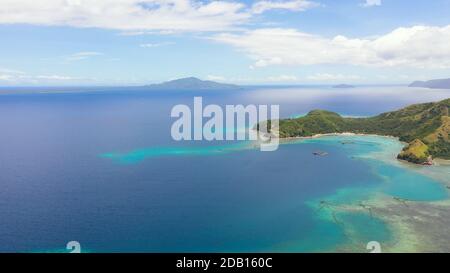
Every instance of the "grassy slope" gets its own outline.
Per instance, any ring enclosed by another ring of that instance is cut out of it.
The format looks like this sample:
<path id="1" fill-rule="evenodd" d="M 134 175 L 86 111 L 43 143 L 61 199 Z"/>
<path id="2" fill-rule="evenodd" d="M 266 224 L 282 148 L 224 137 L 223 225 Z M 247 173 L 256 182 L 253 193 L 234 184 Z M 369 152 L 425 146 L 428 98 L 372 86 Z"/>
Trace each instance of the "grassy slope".
<path id="1" fill-rule="evenodd" d="M 422 163 L 427 162 L 428 159 L 430 155 L 428 146 L 418 139 L 416 139 L 411 142 L 410 142 L 408 146 L 403 149 L 398 156 L 399 159 L 401 159 L 409 161 L 415 163 Z"/>

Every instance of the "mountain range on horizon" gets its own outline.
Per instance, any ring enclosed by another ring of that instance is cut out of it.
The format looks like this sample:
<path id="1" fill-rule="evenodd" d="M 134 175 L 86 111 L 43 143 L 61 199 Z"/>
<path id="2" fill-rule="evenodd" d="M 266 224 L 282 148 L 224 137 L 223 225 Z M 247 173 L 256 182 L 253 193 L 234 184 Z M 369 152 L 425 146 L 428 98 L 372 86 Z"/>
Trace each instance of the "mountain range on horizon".
<path id="1" fill-rule="evenodd" d="M 346 84 L 338 84 L 331 87 L 335 88 L 339 88 L 343 89 L 350 88 L 355 88 L 355 87 L 354 85 Z"/>
<path id="2" fill-rule="evenodd" d="M 245 87 L 245 86 L 230 83 L 226 83 L 209 80 L 203 80 L 193 76 L 187 77 L 170 80 L 159 83 L 150 84 L 142 86 L 147 89 L 164 90 L 228 90 L 241 89 Z M 424 81 L 415 81 L 409 84 L 408 87 L 417 87 L 433 89 L 450 89 L 450 78 L 443 79 L 435 79 Z M 333 88 L 340 89 L 345 89 L 356 88 L 357 85 L 342 83 L 340 84 L 328 85 Z M 292 84 L 289 86 L 303 86 L 306 84 L 298 83 L 296 84 Z"/>
<path id="3" fill-rule="evenodd" d="M 415 81 L 410 84 L 409 87 L 418 87 L 434 89 L 450 89 L 450 78 L 446 78 L 448 79 L 436 79 L 425 81 Z"/>
<path id="4" fill-rule="evenodd" d="M 185 77 L 187 78 L 182 78 L 164 82 L 157 84 L 153 84 L 147 85 L 144 87 L 150 89 L 167 90 L 230 90 L 241 89 L 242 87 L 237 85 L 221 83 L 213 81 L 206 80 L 202 80 L 195 77 Z"/>
<path id="5" fill-rule="evenodd" d="M 181 78 L 154 84 L 145 85 L 144 87 L 147 89 L 170 90 L 232 90 L 244 88 L 242 86 L 234 84 L 226 83 L 222 83 L 214 81 L 208 80 L 202 80 L 196 77 L 184 77 L 186 78 Z M 450 78 L 446 79 L 436 79 L 425 81 L 415 81 L 409 84 L 408 87 L 417 87 L 433 89 L 450 89 Z M 354 88 L 354 85 L 346 84 L 339 84 L 331 86 L 334 88 Z"/>

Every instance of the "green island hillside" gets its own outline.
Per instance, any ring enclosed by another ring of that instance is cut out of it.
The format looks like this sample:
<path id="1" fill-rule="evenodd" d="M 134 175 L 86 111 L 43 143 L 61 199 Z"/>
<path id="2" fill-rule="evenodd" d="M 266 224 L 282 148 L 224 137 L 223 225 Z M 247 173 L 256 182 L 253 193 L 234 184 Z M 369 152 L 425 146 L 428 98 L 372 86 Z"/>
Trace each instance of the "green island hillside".
<path id="1" fill-rule="evenodd" d="M 362 134 L 370 134 L 385 135 L 397 137 L 402 141 L 409 143 L 397 157 L 400 159 L 419 164 L 429 164 L 431 161 L 431 157 L 446 159 L 450 159 L 450 116 L 449 118 L 450 98 L 439 102 L 418 104 L 412 105 L 396 111 L 388 112 L 373 117 L 363 118 L 345 118 L 336 113 L 322 110 L 313 110 L 303 117 L 291 119 L 284 119 L 279 121 L 279 128 L 280 138 L 297 137 L 305 137 L 319 134 L 342 133 L 346 132 Z"/>

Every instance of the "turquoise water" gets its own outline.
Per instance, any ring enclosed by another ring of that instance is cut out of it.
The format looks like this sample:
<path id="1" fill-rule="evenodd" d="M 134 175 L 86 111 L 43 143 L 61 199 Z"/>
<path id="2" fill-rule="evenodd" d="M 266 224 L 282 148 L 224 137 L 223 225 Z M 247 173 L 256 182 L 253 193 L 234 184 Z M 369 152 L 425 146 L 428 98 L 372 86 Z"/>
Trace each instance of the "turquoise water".
<path id="1" fill-rule="evenodd" d="M 383 177 L 384 181 L 381 190 L 385 193 L 397 197 L 414 201 L 429 201 L 442 200 L 448 197 L 447 191 L 445 190 L 444 186 L 431 178 L 413 171 L 406 171 L 402 168 L 378 163 L 380 162 L 372 162 L 371 164 L 379 176 Z"/>
<path id="2" fill-rule="evenodd" d="M 417 171 L 417 168 L 429 168 L 425 166 L 409 166 L 405 163 L 400 163 L 394 159 L 396 155 L 401 149 L 402 145 L 399 141 L 389 137 L 367 136 L 331 136 L 317 139 L 305 140 L 309 143 L 313 143 L 318 141 L 330 145 L 342 145 L 350 157 L 360 158 L 368 164 L 377 177 L 382 178 L 382 182 L 376 190 L 392 196 L 398 197 L 415 201 L 433 201 L 446 199 L 448 194 L 443 185 L 429 176 L 424 175 Z M 391 160 L 388 162 L 379 160 L 379 154 L 383 154 Z M 342 143 L 354 142 L 349 144 L 342 144 Z"/>
<path id="3" fill-rule="evenodd" d="M 138 163 L 146 159 L 150 158 L 159 157 L 182 156 L 206 156 L 217 155 L 234 152 L 241 151 L 245 149 L 250 149 L 251 147 L 249 142 L 244 141 L 233 144 L 224 145 L 208 146 L 186 147 L 183 146 L 179 147 L 161 147 L 147 148 L 135 150 L 130 152 L 120 153 L 109 153 L 101 154 L 100 156 L 105 158 L 109 158 L 114 160 L 123 164 L 133 164 Z"/>
<path id="4" fill-rule="evenodd" d="M 266 251 L 311 252 L 332 251 L 340 247 L 345 246 L 344 250 L 363 251 L 365 242 L 373 241 L 386 242 L 393 239 L 388 226 L 381 220 L 367 212 L 355 212 L 341 211 L 341 207 L 350 206 L 358 206 L 371 198 L 375 194 L 383 193 L 389 196 L 415 201 L 433 201 L 446 199 L 448 195 L 443 185 L 429 177 L 421 174 L 405 165 L 400 164 L 392 158 L 403 146 L 400 142 L 392 138 L 373 136 L 325 136 L 325 137 L 295 140 L 281 143 L 281 148 L 291 149 L 295 146 L 305 149 L 342 150 L 348 159 L 364 162 L 366 168 L 370 170 L 371 175 L 366 176 L 356 185 L 344 187 L 335 187 L 333 193 L 311 199 L 305 198 L 304 203 L 308 206 L 311 213 L 309 216 L 312 227 L 300 237 L 283 243 L 275 244 Z M 110 153 L 101 155 L 102 157 L 109 158 L 121 164 L 138 164 L 147 159 L 157 157 L 184 156 L 215 156 L 228 153 L 238 153 L 259 148 L 256 144 L 249 142 L 240 142 L 235 144 L 192 147 L 172 147 L 141 149 L 126 153 Z M 380 154 L 392 159 L 390 163 L 379 159 Z M 322 207 L 321 201 L 325 201 L 327 205 Z"/>
<path id="5" fill-rule="evenodd" d="M 378 177 L 383 179 L 383 183 L 377 189 L 387 194 L 398 197 L 418 201 L 432 201 L 445 199 L 448 195 L 441 184 L 429 177 L 408 169 L 406 166 L 402 167 L 391 165 L 379 160 L 370 157 L 371 153 L 379 153 L 383 152 L 393 155 L 397 153 L 403 145 L 398 141 L 391 138 L 372 136 L 326 136 L 318 138 L 294 140 L 282 143 L 279 145 L 299 145 L 316 144 L 334 146 L 339 146 L 344 149 L 350 158 L 355 157 L 360 157 L 369 165 L 372 170 Z M 249 141 L 243 141 L 232 144 L 188 147 L 165 147 L 145 148 L 123 153 L 106 153 L 99 156 L 108 158 L 124 164 L 136 164 L 146 159 L 155 157 L 186 156 L 207 156 L 238 152 L 245 150 L 258 148 L 258 145 Z M 367 198 L 367 190 L 374 191 L 370 186 L 365 188 Z M 364 189 L 359 191 L 358 194 L 363 194 Z M 370 185 L 373 183 L 366 183 Z"/>
<path id="6" fill-rule="evenodd" d="M 169 114 L 175 104 L 191 105 L 194 96 L 204 96 L 204 104 L 280 104 L 280 117 L 287 117 L 317 109 L 324 109 L 356 116 L 372 115 L 414 103 L 449 97 L 449 92 L 440 91 L 418 92 L 414 89 L 393 87 L 340 90 L 319 89 L 255 89 L 232 92 L 146 92 L 131 89 L 65 94 L 0 95 L 0 128 L 5 128 L 0 135 L 0 220 L 0 252 L 63 252 L 68 241 L 79 241 L 83 250 L 95 252 L 195 252 L 338 251 L 344 249 L 364 252 L 368 240 L 388 241 L 394 239 L 387 225 L 367 212 L 349 213 L 344 208 L 358 206 L 378 194 L 414 200 L 439 200 L 447 198 L 446 189 L 435 181 L 448 181 L 448 173 L 442 173 L 438 167 L 409 167 L 394 160 L 402 144 L 392 139 L 377 137 L 328 137 L 295 141 L 281 145 L 276 152 L 262 152 L 250 142 L 174 142 L 169 132 L 173 121 Z M 328 152 L 327 156 L 314 156 L 313 152 L 319 150 Z"/>

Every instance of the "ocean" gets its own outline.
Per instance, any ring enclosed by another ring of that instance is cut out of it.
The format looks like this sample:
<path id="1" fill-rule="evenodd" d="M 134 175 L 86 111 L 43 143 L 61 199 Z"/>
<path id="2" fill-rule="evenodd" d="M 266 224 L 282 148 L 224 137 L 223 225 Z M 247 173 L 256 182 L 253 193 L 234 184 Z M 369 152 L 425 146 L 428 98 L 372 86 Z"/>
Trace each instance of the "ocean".
<path id="1" fill-rule="evenodd" d="M 365 244 L 370 241 L 388 242 L 395 239 L 390 227 L 383 220 L 364 212 L 338 211 L 332 208 L 364 202 L 375 194 L 419 201 L 445 200 L 449 197 L 446 188 L 437 178 L 398 162 L 385 160 L 386 155 L 395 155 L 402 147 L 401 143 L 391 138 L 372 136 L 335 136 L 286 142 L 273 152 L 261 152 L 246 141 L 173 141 L 169 131 L 174 120 L 170 115 L 172 107 L 178 104 L 192 105 L 194 96 L 202 96 L 205 104 L 279 104 L 281 117 L 297 116 L 314 109 L 324 109 L 352 116 L 368 116 L 397 109 L 413 103 L 436 101 L 450 97 L 450 91 L 391 86 L 336 89 L 325 87 L 254 87 L 230 91 L 146 91 L 139 88 L 107 88 L 40 91 L 0 94 L 0 252 L 67 252 L 65 247 L 68 241 L 79 241 L 84 252 L 333 252 L 351 246 L 353 251 L 366 252 Z M 326 151 L 328 156 L 314 156 L 313 151 Z M 351 139 L 351 145 L 341 144 Z"/>

